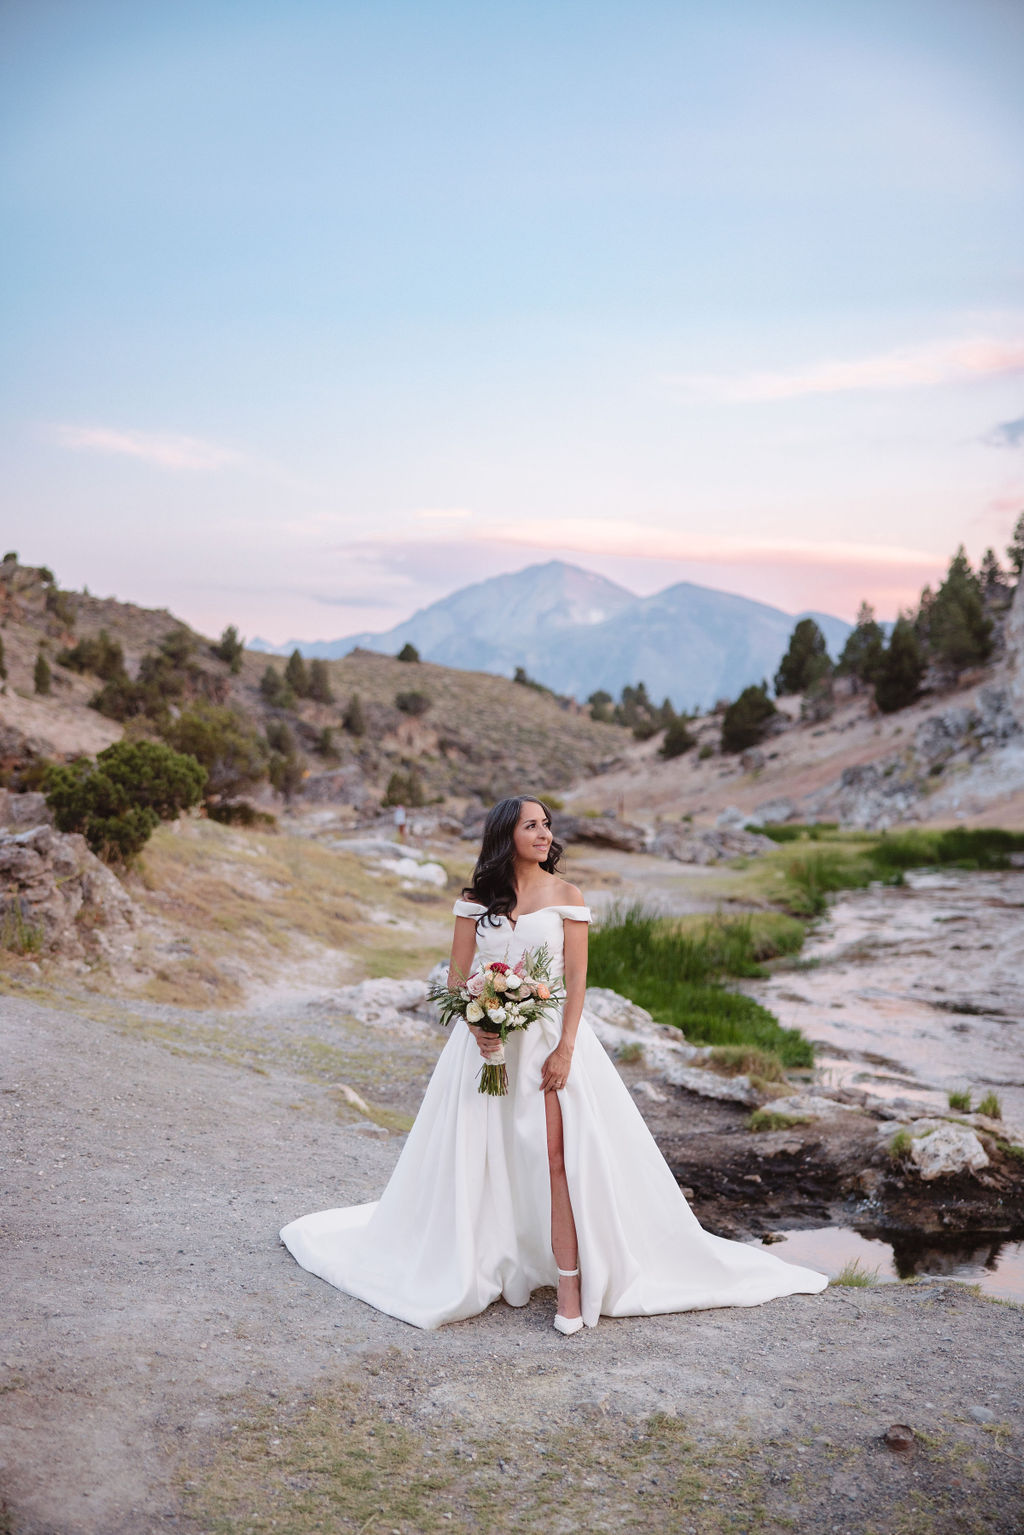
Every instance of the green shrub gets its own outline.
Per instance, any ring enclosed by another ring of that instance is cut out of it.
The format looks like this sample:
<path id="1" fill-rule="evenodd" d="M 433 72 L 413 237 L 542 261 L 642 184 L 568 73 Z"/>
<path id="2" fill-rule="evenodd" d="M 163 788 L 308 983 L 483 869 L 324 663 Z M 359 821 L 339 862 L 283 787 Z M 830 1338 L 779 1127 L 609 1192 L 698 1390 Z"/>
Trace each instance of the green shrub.
<path id="1" fill-rule="evenodd" d="M 349 734 L 359 737 L 365 735 L 367 726 L 365 714 L 359 694 L 355 693 L 351 697 L 342 719 L 343 726 Z"/>
<path id="2" fill-rule="evenodd" d="M 711 743 L 704 742 L 700 747 L 698 754 L 698 760 L 705 761 L 712 757 L 714 753 L 714 749 Z"/>
<path id="3" fill-rule="evenodd" d="M 330 683 L 329 669 L 325 660 L 320 658 L 316 658 L 311 661 L 309 669 L 308 696 L 312 701 L 327 705 L 334 703 L 334 696 Z"/>
<path id="4" fill-rule="evenodd" d="M 260 683 L 260 692 L 263 699 L 273 707 L 288 709 L 295 704 L 295 694 L 282 675 L 272 664 L 267 664 Z"/>
<path id="5" fill-rule="evenodd" d="M 34 690 L 37 695 L 44 696 L 50 695 L 52 690 L 52 676 L 51 669 L 45 655 L 40 650 L 37 656 L 34 668 Z"/>
<path id="6" fill-rule="evenodd" d="M 688 727 L 688 719 L 684 716 L 679 716 L 670 723 L 666 729 L 663 741 L 659 749 L 661 756 L 666 759 L 673 759 L 691 750 L 696 744 L 696 739 Z"/>
<path id="7" fill-rule="evenodd" d="M 244 643 L 240 638 L 236 626 L 230 624 L 223 631 L 219 641 L 210 647 L 213 657 L 228 664 L 232 674 L 237 675 L 241 668 L 241 664 L 244 653 Z"/>
<path id="8" fill-rule="evenodd" d="M 755 746 L 764 738 L 769 724 L 778 712 L 764 685 L 753 685 L 746 688 L 726 710 L 722 721 L 721 746 L 724 752 L 735 754 Z"/>
<path id="9" fill-rule="evenodd" d="M 182 811 L 200 802 L 207 772 L 194 758 L 149 741 L 120 741 L 102 751 L 94 762 L 85 757 L 67 765 L 51 765 L 44 782 L 46 798 L 59 831 L 82 833 L 93 851 L 110 862 L 127 861 L 137 854 L 161 820 L 173 819 Z"/>
<path id="10" fill-rule="evenodd" d="M 409 691 L 396 694 L 394 702 L 396 707 L 402 712 L 413 717 L 421 716 L 430 709 L 432 702 L 431 698 L 425 693 L 417 691 Z"/>
<path id="11" fill-rule="evenodd" d="M 2 562 L 5 565 L 13 564 L 17 565 L 18 561 L 18 554 L 14 551 L 9 551 L 4 554 Z"/>
<path id="12" fill-rule="evenodd" d="M 66 630 L 74 627 L 77 617 L 77 604 L 74 594 L 60 589 L 52 585 L 46 594 L 45 607 Z"/>
<path id="13" fill-rule="evenodd" d="M 395 771 L 390 776 L 383 801 L 384 807 L 400 805 L 412 808 L 421 807 L 426 803 L 426 794 L 422 777 L 417 767 L 412 767 L 405 771 Z"/>
<path id="14" fill-rule="evenodd" d="M 87 672 L 108 681 L 125 673 L 123 648 L 119 642 L 111 639 L 105 627 L 95 636 L 81 638 L 74 647 L 66 648 L 57 658 L 58 664 L 79 674 Z"/>
<path id="15" fill-rule="evenodd" d="M 2 637 L 0 637 L 0 680 L 4 680 L 8 677 L 5 662 L 4 648 Z"/>
<path id="16" fill-rule="evenodd" d="M 406 642 L 397 654 L 397 660 L 408 663 L 418 663 L 420 660 L 420 655 L 416 647 L 409 642 Z"/>
<path id="17" fill-rule="evenodd" d="M 309 674 L 300 651 L 296 647 L 289 657 L 284 670 L 284 681 L 296 697 L 304 698 L 309 696 Z"/>
<path id="18" fill-rule="evenodd" d="M 269 750 L 268 775 L 271 786 L 289 801 L 305 777 L 305 770 L 298 753 L 297 743 L 294 734 L 286 722 L 277 720 L 269 723 L 265 733 Z"/>
<path id="19" fill-rule="evenodd" d="M 947 1096 L 948 1105 L 950 1109 L 959 1112 L 971 1112 L 971 1090 L 955 1090 L 949 1092 Z"/>
<path id="20" fill-rule="evenodd" d="M 155 651 L 142 656 L 136 680 L 132 680 L 123 671 L 113 675 L 90 701 L 91 706 L 108 717 L 123 721 L 136 717 L 147 718 L 159 726 L 167 721 L 172 707 L 193 698 L 216 700 L 223 690 L 223 684 L 203 671 L 195 658 L 196 642 L 190 633 L 183 627 L 167 632 Z"/>
<path id="21" fill-rule="evenodd" d="M 1002 1119 L 1001 1103 L 999 1098 L 993 1091 L 989 1091 L 981 1100 L 977 1106 L 978 1113 L 992 1119 L 998 1120 Z"/>
<path id="22" fill-rule="evenodd" d="M 894 1162 L 899 1163 L 909 1158 L 912 1145 L 912 1138 L 908 1129 L 902 1128 L 892 1136 L 887 1149 L 889 1158 Z"/>
<path id="23" fill-rule="evenodd" d="M 590 708 L 591 717 L 595 722 L 612 723 L 614 718 L 612 695 L 604 690 L 597 690 L 589 696 L 587 701 Z"/>
<path id="24" fill-rule="evenodd" d="M 246 718 L 230 707 L 198 702 L 166 725 L 162 733 L 167 743 L 179 752 L 190 754 L 205 768 L 207 775 L 205 794 L 207 800 L 230 800 L 250 791 L 268 776 L 268 754 L 264 741 L 253 729 Z"/>

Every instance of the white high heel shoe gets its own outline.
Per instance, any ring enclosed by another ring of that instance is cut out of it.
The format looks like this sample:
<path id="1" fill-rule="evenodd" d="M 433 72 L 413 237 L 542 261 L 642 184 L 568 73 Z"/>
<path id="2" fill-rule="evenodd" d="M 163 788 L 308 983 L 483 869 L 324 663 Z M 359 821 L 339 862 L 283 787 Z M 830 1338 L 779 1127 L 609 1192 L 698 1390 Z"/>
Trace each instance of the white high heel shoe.
<path id="1" fill-rule="evenodd" d="M 555 1329 L 565 1335 L 572 1335 L 581 1329 L 584 1324 L 582 1316 L 569 1319 L 556 1313 L 553 1323 Z M 579 1275 L 579 1266 L 570 1271 L 557 1270 L 559 1277 L 573 1277 Z"/>

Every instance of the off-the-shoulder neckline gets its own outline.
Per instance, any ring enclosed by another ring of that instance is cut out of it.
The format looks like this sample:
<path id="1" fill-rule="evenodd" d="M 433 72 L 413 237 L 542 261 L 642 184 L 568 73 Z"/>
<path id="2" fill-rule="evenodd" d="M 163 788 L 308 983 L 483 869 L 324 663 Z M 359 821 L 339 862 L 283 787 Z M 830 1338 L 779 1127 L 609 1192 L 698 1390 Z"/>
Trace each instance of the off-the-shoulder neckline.
<path id="1" fill-rule="evenodd" d="M 499 919 L 507 922 L 514 932 L 520 921 L 528 917 L 545 911 L 556 910 L 589 911 L 589 908 L 583 903 L 579 904 L 564 902 L 550 904 L 521 914 L 514 920 L 504 913 L 499 914 Z M 460 901 L 459 904 L 477 907 L 481 912 L 485 913 L 487 908 L 480 903 L 465 901 Z"/>

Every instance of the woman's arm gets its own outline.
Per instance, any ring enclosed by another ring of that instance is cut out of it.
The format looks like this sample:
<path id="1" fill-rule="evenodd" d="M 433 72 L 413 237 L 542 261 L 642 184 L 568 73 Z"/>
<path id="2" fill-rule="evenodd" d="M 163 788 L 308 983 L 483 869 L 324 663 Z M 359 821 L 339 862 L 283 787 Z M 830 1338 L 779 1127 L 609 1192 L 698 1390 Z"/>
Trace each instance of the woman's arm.
<path id="1" fill-rule="evenodd" d="M 541 1089 L 546 1092 L 557 1091 L 565 1086 L 568 1078 L 574 1046 L 585 998 L 588 949 L 588 923 L 565 918 L 563 925 L 564 961 L 566 996 L 562 1017 L 562 1032 L 559 1044 L 547 1058 L 542 1069 Z"/>
<path id="2" fill-rule="evenodd" d="M 464 983 L 471 973 L 476 950 L 476 919 L 469 917 L 456 917 L 455 927 L 448 976 L 448 987 L 453 988 Z M 498 1035 L 481 1030 L 475 1025 L 467 1024 L 485 1058 L 501 1049 L 501 1041 Z"/>
<path id="3" fill-rule="evenodd" d="M 463 984 L 470 975 L 476 947 L 476 923 L 473 917 L 456 917 L 447 983 L 450 988 Z"/>

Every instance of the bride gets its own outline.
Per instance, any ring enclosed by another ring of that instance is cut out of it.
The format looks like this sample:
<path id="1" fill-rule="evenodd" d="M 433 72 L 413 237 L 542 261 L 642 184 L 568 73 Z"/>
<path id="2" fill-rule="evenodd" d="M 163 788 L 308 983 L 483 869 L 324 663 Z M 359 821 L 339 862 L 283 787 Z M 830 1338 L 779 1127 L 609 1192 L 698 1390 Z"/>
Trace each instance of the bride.
<path id="1" fill-rule="evenodd" d="M 584 1011 L 589 913 L 578 889 L 558 876 L 561 846 L 553 839 L 549 809 L 534 796 L 505 798 L 489 812 L 471 884 L 456 903 L 449 985 L 494 959 L 515 962 L 546 944 L 554 977 L 564 975 L 565 998 L 560 1017 L 547 1014 L 507 1039 L 508 1095 L 494 1098 L 477 1091 L 481 1061 L 500 1047 L 496 1036 L 458 1020 L 443 1048 L 401 1155 L 379 1202 L 305 1215 L 282 1228 L 281 1239 L 303 1268 L 391 1315 L 425 1329 L 478 1314 L 499 1297 L 523 1307 L 535 1288 L 557 1284 L 556 1329 L 568 1335 L 608 1317 L 759 1304 L 792 1293 L 817 1293 L 828 1284 L 827 1276 L 786 1262 L 762 1249 L 707 1234 L 694 1216 L 616 1069 L 590 1027 Z"/>

